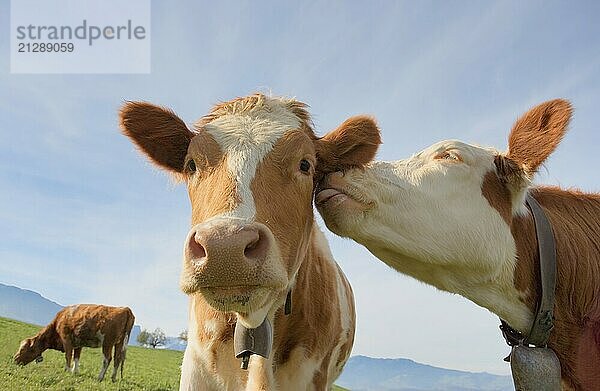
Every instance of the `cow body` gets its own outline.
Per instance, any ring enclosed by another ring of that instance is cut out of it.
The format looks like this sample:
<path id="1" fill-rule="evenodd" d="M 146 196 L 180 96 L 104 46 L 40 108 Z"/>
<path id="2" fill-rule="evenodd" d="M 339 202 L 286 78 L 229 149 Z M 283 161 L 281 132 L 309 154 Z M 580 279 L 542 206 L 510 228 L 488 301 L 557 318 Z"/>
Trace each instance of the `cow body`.
<path id="1" fill-rule="evenodd" d="M 530 187 L 531 180 L 537 169 L 556 147 L 565 133 L 571 114 L 570 103 L 557 99 L 533 108 L 516 122 L 509 137 L 509 149 L 505 153 L 452 140 L 439 142 L 406 160 L 373 163 L 364 170 L 353 170 L 329 175 L 321 185 L 322 191 L 317 194 L 317 205 L 328 227 L 338 234 L 350 237 L 366 246 L 373 254 L 397 270 L 445 291 L 460 294 L 495 313 L 524 335 L 530 332 L 540 294 L 539 259 L 533 219 L 523 202 L 528 193 L 540 203 L 551 223 L 556 243 L 558 268 L 555 309 L 555 326 L 548 343 L 560 359 L 564 389 L 600 390 L 600 195 L 549 187 Z"/>
<path id="2" fill-rule="evenodd" d="M 185 241 L 180 287 L 190 298 L 188 343 L 182 366 L 180 390 L 324 390 L 330 388 L 349 356 L 353 342 L 355 313 L 351 288 L 332 256 L 323 235 L 314 222 L 312 203 L 314 184 L 323 173 L 346 162 L 359 167 L 372 158 L 379 143 L 379 133 L 372 120 L 362 117 L 353 118 L 322 139 L 315 137 L 305 105 L 294 100 L 268 97 L 258 94 L 218 105 L 197 123 L 192 133 L 171 111 L 145 103 L 128 103 L 121 112 L 121 125 L 124 132 L 157 165 L 175 174 L 186 182 L 192 207 L 192 226 Z M 235 358 L 233 339 L 236 323 L 252 329 L 267 320 L 274 326 L 273 350 L 269 357 L 254 355 L 250 358 L 248 370 L 241 369 L 239 360 Z M 289 293 L 292 301 L 291 314 L 285 315 L 282 308 Z"/>
<path id="3" fill-rule="evenodd" d="M 190 307 L 189 339 L 182 367 L 181 390 L 275 390 L 327 390 L 339 375 L 350 353 L 354 337 L 354 309 L 352 292 L 346 279 L 329 252 L 323 234 L 314 226 L 310 247 L 298 271 L 295 285 L 292 291 L 292 314 L 286 315 L 280 305 L 273 315 L 274 341 L 272 357 L 266 360 L 259 356 L 252 356 L 248 372 L 240 369 L 240 360 L 234 357 L 233 336 L 237 319 L 236 315 L 214 310 L 200 294 L 192 297 Z"/>
<path id="4" fill-rule="evenodd" d="M 114 348 L 114 369 L 111 380 L 115 381 L 119 366 L 122 374 L 126 348 L 135 318 L 131 310 L 127 307 L 112 307 L 100 305 L 84 304 L 79 304 L 66 307 L 57 313 L 52 322 L 45 327 L 35 336 L 23 341 L 19 350 L 15 355 L 15 361 L 23 365 L 39 358 L 45 349 L 54 349 L 65 353 L 66 362 L 65 369 L 77 373 L 80 355 L 83 347 L 102 348 L 104 357 L 102 368 L 99 375 L 99 380 L 102 381 L 111 360 L 112 352 Z M 74 361 L 71 367 L 71 362 L 74 357 Z"/>

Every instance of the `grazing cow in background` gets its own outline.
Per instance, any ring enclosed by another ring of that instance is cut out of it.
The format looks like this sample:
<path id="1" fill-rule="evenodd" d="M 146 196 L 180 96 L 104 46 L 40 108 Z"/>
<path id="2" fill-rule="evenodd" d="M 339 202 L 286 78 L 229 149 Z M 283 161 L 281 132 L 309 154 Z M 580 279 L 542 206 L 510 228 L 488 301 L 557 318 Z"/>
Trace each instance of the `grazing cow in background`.
<path id="1" fill-rule="evenodd" d="M 528 193 L 539 202 L 548 217 L 554 232 L 557 256 L 557 281 L 555 307 L 555 326 L 548 343 L 560 360 L 564 387 L 579 390 L 600 390 L 600 195 L 543 186 L 529 187 L 538 168 L 555 149 L 565 133 L 571 116 L 571 105 L 565 100 L 553 100 L 533 108 L 516 121 L 509 136 L 509 149 L 505 153 L 456 141 L 442 141 L 405 160 L 373 163 L 363 170 L 349 170 L 328 175 L 320 185 L 321 190 L 316 196 L 317 207 L 329 228 L 339 235 L 349 237 L 366 246 L 372 253 L 394 269 L 448 292 L 457 293 L 497 314 L 513 328 L 527 336 L 531 328 L 541 288 L 536 235 L 532 217 L 523 202 Z"/>
<path id="2" fill-rule="evenodd" d="M 131 310 L 127 307 L 113 307 L 101 305 L 79 304 L 66 307 L 58 312 L 52 322 L 45 327 L 35 336 L 24 340 L 14 357 L 15 363 L 25 365 L 34 360 L 38 362 L 42 360 L 42 353 L 48 349 L 54 349 L 65 353 L 66 363 L 64 368 L 77 374 L 80 354 L 83 347 L 89 347 L 96 348 L 101 346 L 104 356 L 103 365 L 99 375 L 99 381 L 102 381 L 111 360 L 112 351 L 114 346 L 114 368 L 111 381 L 116 381 L 117 372 L 120 366 L 122 376 L 127 344 L 135 319 Z M 71 359 L 74 358 L 74 363 L 71 367 Z"/>
<path id="3" fill-rule="evenodd" d="M 355 316 L 353 296 L 349 283 L 331 255 L 327 242 L 314 220 L 312 199 L 315 181 L 325 172 L 350 166 L 362 166 L 373 158 L 379 143 L 379 131 L 371 118 L 353 117 L 323 138 L 316 138 L 305 105 L 292 99 L 273 98 L 257 94 L 217 105 L 190 130 L 172 111 L 146 103 L 129 102 L 121 110 L 121 129 L 156 165 L 182 178 L 187 185 L 192 208 L 192 226 L 185 241 L 180 288 L 190 296 L 188 343 L 182 366 L 180 390 L 327 390 L 339 375 L 350 353 L 354 340 Z M 266 358 L 256 355 L 251 357 L 247 371 L 240 368 L 240 362 L 234 355 L 233 336 L 236 327 L 256 328 L 267 319 L 274 326 L 273 352 Z M 291 313 L 286 315 L 283 308 L 287 295 L 291 295 Z"/>

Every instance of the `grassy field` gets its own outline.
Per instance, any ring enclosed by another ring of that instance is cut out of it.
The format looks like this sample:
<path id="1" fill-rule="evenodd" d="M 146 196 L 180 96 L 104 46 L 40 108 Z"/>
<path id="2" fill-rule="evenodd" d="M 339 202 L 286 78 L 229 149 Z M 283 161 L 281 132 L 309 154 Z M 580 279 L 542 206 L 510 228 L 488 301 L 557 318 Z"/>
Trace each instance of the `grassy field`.
<path id="1" fill-rule="evenodd" d="M 97 378 L 102 362 L 101 349 L 83 349 L 80 361 L 80 374 L 74 375 L 64 371 L 64 353 L 48 349 L 44 354 L 44 361 L 38 364 L 34 362 L 24 367 L 13 364 L 12 357 L 18 348 L 21 340 L 37 333 L 39 327 L 0 317 L 0 390 L 143 390 L 153 390 L 158 391 L 177 390 L 179 383 L 179 367 L 184 353 L 170 350 L 157 350 L 134 347 L 128 347 L 127 356 L 124 369 L 124 379 L 112 384 L 110 377 L 112 370 L 112 362 L 104 382 L 98 383 Z"/>
<path id="2" fill-rule="evenodd" d="M 74 375 L 64 371 L 64 354 L 50 349 L 44 353 L 44 361 L 38 364 L 34 362 L 24 367 L 19 366 L 13 363 L 12 357 L 18 348 L 21 340 L 36 334 L 40 327 L 0 317 L 0 390 L 30 391 L 43 390 L 59 390 L 63 391 L 78 390 L 147 390 L 159 391 L 177 390 L 179 383 L 179 367 L 183 356 L 182 352 L 167 350 L 157 350 L 134 347 L 128 347 L 124 371 L 124 379 L 113 383 L 109 380 L 112 372 L 112 362 L 104 382 L 98 384 L 97 377 L 102 362 L 101 349 L 83 349 L 80 361 L 80 374 Z M 334 387 L 334 391 L 340 391 L 344 389 Z"/>

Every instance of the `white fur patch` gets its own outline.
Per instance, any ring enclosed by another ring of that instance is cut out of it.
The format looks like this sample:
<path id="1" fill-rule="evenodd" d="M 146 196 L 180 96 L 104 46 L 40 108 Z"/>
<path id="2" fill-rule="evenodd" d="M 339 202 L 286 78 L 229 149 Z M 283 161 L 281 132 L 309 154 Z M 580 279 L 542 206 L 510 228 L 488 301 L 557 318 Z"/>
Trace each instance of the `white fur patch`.
<path id="1" fill-rule="evenodd" d="M 513 287 L 513 277 L 516 261 L 516 245 L 508 225 L 482 194 L 482 183 L 486 173 L 495 170 L 494 157 L 498 151 L 450 140 L 437 143 L 408 159 L 391 162 L 373 162 L 363 170 L 353 170 L 346 173 L 342 180 L 348 184 L 348 194 L 358 199 L 368 201 L 373 207 L 366 212 L 357 213 L 343 207 L 329 214 L 324 210 L 324 218 L 329 227 L 338 234 L 350 237 L 364 245 L 376 256 L 397 270 L 443 290 L 460 294 L 496 313 L 520 331 L 528 331 L 532 316 L 526 305 L 521 302 L 519 292 Z M 451 151 L 453 156 L 459 156 L 460 160 L 435 158 L 445 151 Z"/>
<path id="2" fill-rule="evenodd" d="M 272 149 L 275 144 L 286 132 L 299 128 L 301 122 L 285 104 L 286 100 L 266 98 L 263 104 L 243 113 L 223 115 L 205 125 L 205 129 L 216 141 L 226 156 L 228 169 L 231 176 L 236 182 L 237 189 L 241 202 L 234 211 L 228 212 L 227 215 L 234 217 L 251 220 L 255 216 L 256 208 L 250 186 L 259 164 Z"/>
<path id="3" fill-rule="evenodd" d="M 315 357 L 309 357 L 308 358 L 303 348 L 295 348 L 290 354 L 288 362 L 282 367 L 277 370 L 277 384 L 279 390 L 315 390 L 313 383 L 314 374 L 319 370 L 321 360 L 320 360 Z"/>
<path id="4" fill-rule="evenodd" d="M 69 306 L 69 310 L 70 316 L 74 316 L 74 313 L 78 310 L 79 306 L 79 304 L 75 305 L 73 305 Z"/>
<path id="5" fill-rule="evenodd" d="M 104 379 L 105 375 L 106 372 L 109 365 L 109 358 L 104 357 L 103 360 L 103 364 L 98 377 L 101 382 Z"/>
<path id="6" fill-rule="evenodd" d="M 111 377 L 113 380 L 114 382 L 117 376 L 118 370 L 118 366 L 116 365 L 114 365 Z"/>
<path id="7" fill-rule="evenodd" d="M 223 343 L 216 338 L 210 341 L 200 343 L 198 339 L 198 327 L 204 323 L 204 328 L 208 319 L 203 320 L 196 317 L 195 300 L 191 298 L 190 319 L 188 330 L 188 344 L 185 351 L 181 369 L 180 391 L 244 390 L 246 371 L 239 370 L 240 361 L 234 357 L 232 341 Z M 209 328 L 216 328 L 220 327 L 215 319 Z"/>
<path id="8" fill-rule="evenodd" d="M 315 224 L 313 230 L 313 238 L 316 247 L 324 259 L 328 260 L 336 271 L 335 275 L 336 281 L 337 297 L 339 305 L 332 308 L 332 311 L 338 311 L 340 320 L 341 329 L 339 333 L 339 338 L 336 345 L 333 347 L 328 366 L 328 379 L 336 379 L 341 373 L 341 369 L 336 366 L 342 353 L 341 349 L 348 341 L 349 336 L 353 334 L 354 320 L 350 312 L 350 306 L 353 302 L 352 293 L 346 289 L 345 277 L 340 267 L 335 261 L 326 238 L 320 228 Z M 343 357 L 342 364 L 349 357 Z"/>
<path id="9" fill-rule="evenodd" d="M 203 323 L 204 325 L 204 329 L 205 333 L 212 336 L 216 334 L 218 330 L 218 325 L 216 320 L 214 319 L 205 319 Z"/>
<path id="10" fill-rule="evenodd" d="M 339 333 L 339 338 L 337 343 L 333 349 L 329 363 L 328 370 L 328 379 L 336 379 L 341 373 L 341 368 L 335 366 L 340 360 L 340 355 L 345 353 L 340 350 L 348 341 L 350 335 L 352 335 L 355 321 L 351 315 L 350 310 L 353 300 L 352 293 L 346 289 L 346 285 L 344 282 L 346 278 L 338 264 L 336 263 L 332 254 L 328 243 L 324 235 L 315 223 L 314 234 L 314 238 L 317 247 L 325 258 L 331 262 L 336 270 L 336 284 L 339 306 L 334 307 L 339 311 L 341 330 Z M 343 357 L 343 364 L 349 357 Z"/>

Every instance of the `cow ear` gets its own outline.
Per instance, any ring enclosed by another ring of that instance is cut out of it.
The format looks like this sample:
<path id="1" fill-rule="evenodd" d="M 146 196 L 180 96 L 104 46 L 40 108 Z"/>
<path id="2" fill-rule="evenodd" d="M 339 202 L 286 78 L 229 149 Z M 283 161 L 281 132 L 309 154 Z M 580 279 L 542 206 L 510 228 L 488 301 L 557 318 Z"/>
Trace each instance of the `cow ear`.
<path id="1" fill-rule="evenodd" d="M 521 116 L 514 124 L 509 136 L 509 147 L 506 153 L 496 155 L 494 161 L 496 172 L 499 178 L 507 187 L 510 192 L 513 214 L 522 207 L 527 190 L 535 174 L 540 166 L 556 148 L 566 132 L 572 113 L 572 106 L 567 100 L 557 99 L 546 102 L 534 107 Z"/>
<path id="2" fill-rule="evenodd" d="M 33 344 L 33 338 L 28 338 L 24 340 L 23 340 L 20 345 L 20 348 L 26 347 L 31 348 Z"/>
<path id="3" fill-rule="evenodd" d="M 145 102 L 128 102 L 120 109 L 120 126 L 123 134 L 130 138 L 137 147 L 154 163 L 160 167 L 175 173 L 182 173 L 184 166 L 184 162 L 190 141 L 194 137 L 194 133 L 190 131 L 182 120 L 171 110 Z"/>
<path id="4" fill-rule="evenodd" d="M 512 161 L 519 165 L 528 176 L 532 176 L 540 166 L 557 147 L 566 132 L 572 113 L 572 106 L 567 100 L 555 99 L 534 107 L 520 117 L 513 126 L 508 141 L 509 147 L 505 156 Z"/>
<path id="5" fill-rule="evenodd" d="M 507 155 L 499 154 L 494 157 L 494 162 L 496 169 L 496 173 L 503 183 L 518 185 L 520 183 L 528 183 L 529 181 L 527 175 L 521 166 L 516 162 L 506 156 Z"/>
<path id="6" fill-rule="evenodd" d="M 317 170 L 321 173 L 325 173 L 342 170 L 353 167 L 362 167 L 373 159 L 381 142 L 380 132 L 374 119 L 367 116 L 356 116 L 350 118 L 345 121 L 337 128 L 316 141 L 317 161 L 318 159 Z"/>

